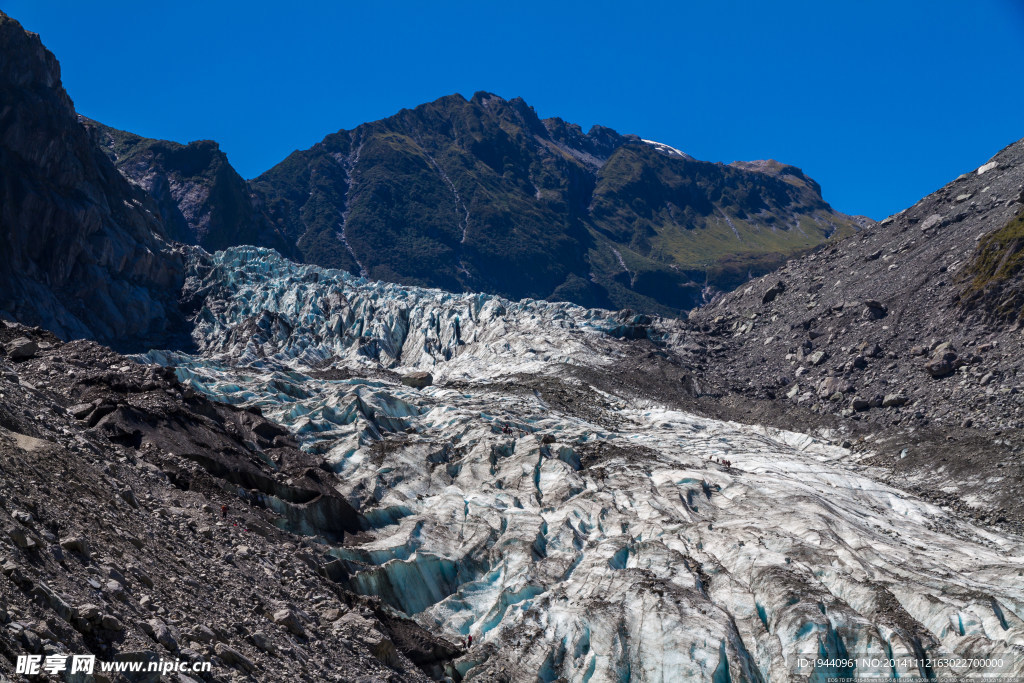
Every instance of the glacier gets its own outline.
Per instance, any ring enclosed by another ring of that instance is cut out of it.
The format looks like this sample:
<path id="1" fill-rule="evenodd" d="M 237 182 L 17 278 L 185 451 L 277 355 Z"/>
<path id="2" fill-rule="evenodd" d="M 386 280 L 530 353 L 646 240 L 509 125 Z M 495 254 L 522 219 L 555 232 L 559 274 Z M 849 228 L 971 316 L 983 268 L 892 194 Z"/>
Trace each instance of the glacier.
<path id="1" fill-rule="evenodd" d="M 193 353 L 153 350 L 140 360 L 174 367 L 180 380 L 215 400 L 251 408 L 286 426 L 305 450 L 316 455 L 344 481 L 342 493 L 360 513 L 363 531 L 339 542 L 318 536 L 314 522 L 303 528 L 340 567 L 349 590 L 375 595 L 436 633 L 456 641 L 471 634 L 474 642 L 457 664 L 465 680 L 676 681 L 758 681 L 823 680 L 830 675 L 924 677 L 963 673 L 954 658 L 992 658 L 1003 661 L 999 673 L 1024 676 L 1024 549 L 1019 538 L 971 525 L 947 511 L 884 483 L 864 459 L 821 434 L 803 434 L 687 414 L 657 395 L 618 393 L 592 385 L 584 372 L 626 373 L 639 340 L 670 353 L 691 335 L 683 322 L 540 301 L 514 302 L 486 294 L 461 294 L 376 282 L 335 271 L 290 262 L 270 250 L 242 247 L 211 255 L 191 251 L 186 291 L 197 303 Z M 414 370 L 431 372 L 433 384 L 420 390 L 402 384 L 403 375 Z M 860 658 L 857 667 L 813 667 L 808 660 Z"/>

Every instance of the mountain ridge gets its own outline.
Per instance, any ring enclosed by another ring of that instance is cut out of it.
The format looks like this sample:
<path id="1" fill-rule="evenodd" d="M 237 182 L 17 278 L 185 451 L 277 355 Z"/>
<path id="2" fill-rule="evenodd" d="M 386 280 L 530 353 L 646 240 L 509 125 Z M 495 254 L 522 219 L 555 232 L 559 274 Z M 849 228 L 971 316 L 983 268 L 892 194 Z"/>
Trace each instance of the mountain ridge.
<path id="1" fill-rule="evenodd" d="M 96 125 L 121 172 L 143 186 L 156 189 L 163 213 L 172 223 L 192 225 L 178 230 L 191 242 L 216 249 L 245 243 L 274 248 L 289 258 L 405 284 L 494 293 L 513 298 L 546 298 L 611 309 L 626 308 L 676 315 L 703 303 L 709 291 L 725 290 L 781 264 L 785 258 L 820 245 L 835 234 L 850 234 L 871 220 L 837 213 L 821 198 L 819 185 L 797 168 L 771 160 L 725 164 L 699 161 L 666 145 L 596 125 L 587 130 L 556 117 L 541 119 L 521 97 L 508 100 L 480 91 L 468 99 L 456 93 L 326 137 L 306 150 L 297 150 L 254 179 L 243 181 L 233 172 L 232 191 L 248 214 L 224 221 L 239 231 L 222 230 L 218 241 L 200 239 L 203 221 L 216 210 L 216 188 L 201 179 L 216 169 L 190 175 L 153 150 L 178 144 L 146 139 Z M 177 183 L 176 197 L 207 197 L 205 214 L 174 200 L 163 186 Z"/>

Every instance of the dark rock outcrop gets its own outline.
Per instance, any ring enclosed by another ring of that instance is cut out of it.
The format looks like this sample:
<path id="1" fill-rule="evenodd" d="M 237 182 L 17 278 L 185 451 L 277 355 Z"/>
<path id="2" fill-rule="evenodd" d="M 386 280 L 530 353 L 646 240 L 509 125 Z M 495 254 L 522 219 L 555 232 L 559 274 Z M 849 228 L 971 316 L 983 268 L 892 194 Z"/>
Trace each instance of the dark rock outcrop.
<path id="1" fill-rule="evenodd" d="M 401 380 L 403 384 L 412 388 L 421 389 L 433 384 L 433 378 L 431 373 L 423 371 L 416 371 L 403 376 Z"/>
<path id="2" fill-rule="evenodd" d="M 146 190 L 155 199 L 170 236 L 179 242 L 198 245 L 211 252 L 240 244 L 252 244 L 270 247 L 287 256 L 296 255 L 295 246 L 288 243 L 265 214 L 259 198 L 230 164 L 225 154 L 214 141 L 202 140 L 183 145 L 175 142 L 149 139 L 111 128 L 81 117 L 83 123 L 123 175 Z"/>
<path id="3" fill-rule="evenodd" d="M 28 33 L 14 20 L 0 13 L 0 150 L 0 288 L 0 315 L 48 328 L 64 338 L 89 337 L 125 348 L 142 338 L 150 343 L 171 333 L 180 319 L 175 298 L 183 280 L 182 262 L 163 237 L 163 227 L 151 197 L 124 180 L 76 118 L 72 102 L 61 85 L 59 64 L 35 34 Z"/>

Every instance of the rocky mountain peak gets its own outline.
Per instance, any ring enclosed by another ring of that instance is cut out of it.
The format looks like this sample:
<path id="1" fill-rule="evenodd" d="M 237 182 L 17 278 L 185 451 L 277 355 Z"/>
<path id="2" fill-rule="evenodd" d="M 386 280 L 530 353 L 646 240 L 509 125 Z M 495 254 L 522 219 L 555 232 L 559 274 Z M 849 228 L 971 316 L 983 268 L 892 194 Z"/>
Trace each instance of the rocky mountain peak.
<path id="1" fill-rule="evenodd" d="M 4 57 L 0 64 L 0 79 L 9 87 L 23 89 L 34 93 L 38 96 L 56 99 L 62 107 L 69 108 L 73 107 L 72 101 L 62 87 L 59 62 L 53 54 L 44 47 L 38 35 L 27 31 L 14 19 L 0 12 L 0 48 Z"/>
<path id="2" fill-rule="evenodd" d="M 121 346 L 138 337 L 170 333 L 180 318 L 176 311 L 176 291 L 182 280 L 182 263 L 164 239 L 165 230 L 148 195 L 128 183 L 101 152 L 77 118 L 72 103 L 63 88 L 56 59 L 42 45 L 38 37 L 23 30 L 16 21 L 0 13 L 0 98 L 5 104 L 0 116 L 0 164 L 6 175 L 0 190 L 0 297 L 0 314 L 42 325 L 65 337 L 87 336 Z"/>
<path id="3" fill-rule="evenodd" d="M 790 183 L 809 188 L 813 193 L 821 194 L 821 188 L 819 184 L 808 176 L 798 167 L 780 162 L 773 159 L 768 160 L 734 161 L 728 165 L 739 169 L 757 172 L 780 178 Z"/>
<path id="4" fill-rule="evenodd" d="M 156 202 L 169 236 L 180 242 L 199 245 L 210 250 L 222 249 L 241 241 L 265 244 L 288 254 L 293 253 L 287 242 L 263 214 L 259 198 L 254 196 L 245 180 L 234 170 L 218 142 L 211 140 L 196 140 L 185 145 L 175 142 L 150 139 L 108 127 L 84 117 L 79 117 L 94 139 L 124 176 L 145 190 Z"/>

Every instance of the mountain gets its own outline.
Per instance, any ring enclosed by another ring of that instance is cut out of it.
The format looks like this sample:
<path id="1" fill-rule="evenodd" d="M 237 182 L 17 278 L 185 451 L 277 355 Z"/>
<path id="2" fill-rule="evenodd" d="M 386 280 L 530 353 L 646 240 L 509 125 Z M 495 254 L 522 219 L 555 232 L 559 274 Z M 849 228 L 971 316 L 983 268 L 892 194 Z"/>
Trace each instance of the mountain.
<path id="1" fill-rule="evenodd" d="M 245 186 L 211 142 L 181 146 L 95 126 L 122 173 L 155 194 L 166 218 L 183 240 L 212 249 L 243 244 L 272 247 L 297 260 L 399 283 L 575 302 L 584 305 L 676 314 L 701 304 L 709 292 L 727 290 L 782 263 L 789 256 L 818 246 L 834 235 L 850 233 L 871 221 L 838 214 L 821 198 L 820 187 L 796 168 L 773 161 L 721 164 L 698 161 L 673 148 L 595 125 L 588 133 L 558 118 L 541 120 L 524 101 L 479 92 L 468 101 L 457 94 L 328 137 L 309 150 L 298 151 Z"/>
<path id="2" fill-rule="evenodd" d="M 233 168 L 216 142 L 207 140 L 195 141 L 185 145 L 169 141 L 149 139 L 108 127 L 84 117 L 79 117 L 98 145 L 105 149 L 110 159 L 125 177 L 148 192 L 156 202 L 170 237 L 182 243 L 198 245 L 212 252 L 239 244 L 257 244 L 276 249 L 286 255 L 294 253 L 294 249 L 275 228 L 263 211 L 259 199 Z"/>
<path id="3" fill-rule="evenodd" d="M 183 319 L 175 302 L 183 280 L 181 257 L 173 253 L 152 199 L 121 176 L 76 118 L 72 102 L 61 85 L 59 64 L 35 34 L 28 33 L 14 20 L 0 12 L 0 102 L 0 179 L 0 315 L 47 328 L 64 337 L 91 337 L 122 348 L 143 337 L 151 342 L 172 332 Z"/>
<path id="4" fill-rule="evenodd" d="M 296 245 L 303 261 L 351 270 L 371 278 L 464 291 L 492 292 L 515 298 L 530 297 L 572 301 L 586 305 L 671 312 L 700 304 L 705 287 L 725 289 L 778 265 L 787 255 L 819 245 L 838 231 L 852 232 L 858 221 L 835 212 L 821 199 L 819 187 L 795 168 L 775 163 L 730 166 L 697 161 L 671 148 L 597 126 L 587 133 L 557 118 L 542 120 L 521 98 L 508 101 L 488 93 L 477 93 L 468 101 L 457 94 L 328 137 L 309 150 L 297 152 L 253 181 L 275 222 Z"/>
<path id="5" fill-rule="evenodd" d="M 107 662 L 173 664 L 179 680 L 499 681 L 775 681 L 867 677 L 932 680 L 963 674 L 962 662 L 985 662 L 985 675 L 1024 676 L 1024 586 L 1020 539 L 1024 529 L 1024 339 L 1021 335 L 1024 140 L 875 226 L 831 212 L 812 179 L 776 161 L 707 164 L 663 144 L 538 118 L 521 100 L 454 96 L 326 139 L 249 183 L 238 177 L 215 144 L 151 141 L 78 118 L 61 86 L 55 61 L 31 35 L 0 14 L 0 219 L 0 312 L 144 352 L 131 355 L 0 319 L 0 679 L 20 677 L 28 656 L 52 666 L 66 652 Z M 607 310 L 540 298 L 571 298 L 673 312 L 708 294 L 714 300 L 685 316 Z M 264 245 L 206 251 L 241 236 L 308 260 L 333 259 L 353 273 L 293 260 Z M 784 255 L 792 256 L 769 275 L 746 281 Z"/>

